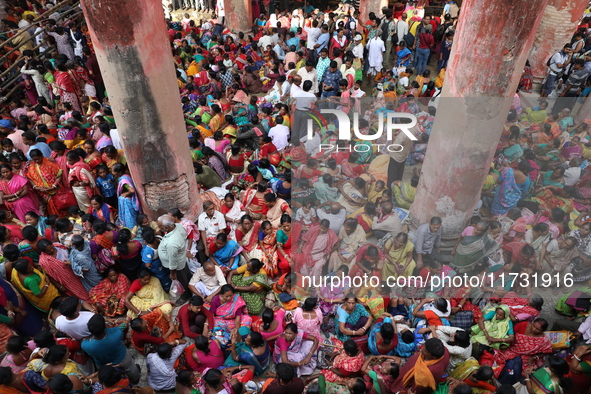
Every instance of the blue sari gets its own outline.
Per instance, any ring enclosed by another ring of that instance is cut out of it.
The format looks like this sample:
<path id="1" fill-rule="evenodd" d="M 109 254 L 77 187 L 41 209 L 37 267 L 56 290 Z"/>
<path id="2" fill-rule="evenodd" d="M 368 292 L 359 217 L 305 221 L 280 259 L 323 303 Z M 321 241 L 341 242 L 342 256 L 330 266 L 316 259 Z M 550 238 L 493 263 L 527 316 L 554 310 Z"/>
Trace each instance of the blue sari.
<path id="1" fill-rule="evenodd" d="M 383 355 L 379 351 L 377 343 L 377 339 L 376 335 L 380 330 L 383 324 L 386 323 L 394 324 L 391 319 L 392 318 L 387 317 L 381 322 L 375 323 L 370 331 L 368 338 L 368 347 L 371 353 L 378 356 Z M 391 356 L 395 355 L 396 351 L 396 347 L 385 355 Z"/>
<path id="2" fill-rule="evenodd" d="M 506 167 L 502 170 L 501 175 L 502 182 L 498 187 L 492 205 L 492 214 L 497 215 L 506 213 L 510 208 L 515 207 L 520 199 L 526 194 L 529 189 L 531 181 L 530 182 L 529 176 L 523 184 L 517 184 L 514 175 L 514 171 L 511 167 Z"/>
<path id="3" fill-rule="evenodd" d="M 226 266 L 231 258 L 237 256 L 242 251 L 242 247 L 234 240 L 229 240 L 225 246 L 213 253 L 213 257 L 222 265 Z M 235 259 L 233 265 L 228 269 L 237 269 L 238 265 L 239 259 Z"/>
<path id="4" fill-rule="evenodd" d="M 251 365 L 255 367 L 255 374 L 260 375 L 264 373 L 271 360 L 271 352 L 268 344 L 265 342 L 265 350 L 262 355 L 258 356 L 253 352 L 250 346 L 246 345 L 244 340 L 251 331 L 248 327 L 240 327 L 239 334 L 243 337 L 243 341 L 236 344 L 236 350 L 239 361 L 235 361 L 230 353 L 224 364 L 224 367 L 233 367 L 243 365 Z"/>
<path id="5" fill-rule="evenodd" d="M 140 204 L 135 192 L 131 197 L 123 197 L 122 195 L 125 191 L 125 186 L 127 186 L 135 189 L 132 179 L 129 175 L 124 175 L 119 178 L 117 190 L 118 202 L 118 213 L 119 219 L 123 227 L 131 229 L 136 225 L 136 219 L 141 211 Z"/>

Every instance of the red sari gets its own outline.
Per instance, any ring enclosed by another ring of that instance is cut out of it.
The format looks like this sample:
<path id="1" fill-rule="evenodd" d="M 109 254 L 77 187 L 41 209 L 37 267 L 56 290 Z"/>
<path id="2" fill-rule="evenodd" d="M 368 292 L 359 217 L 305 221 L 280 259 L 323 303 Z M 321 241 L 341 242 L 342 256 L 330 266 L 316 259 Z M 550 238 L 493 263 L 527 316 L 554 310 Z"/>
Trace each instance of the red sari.
<path id="1" fill-rule="evenodd" d="M 66 288 L 68 293 L 84 301 L 88 301 L 89 297 L 88 293 L 82 284 L 79 277 L 75 275 L 70 266 L 64 264 L 64 261 L 58 258 L 49 255 L 45 253 L 41 253 L 39 259 L 39 266 L 52 278 Z M 58 243 L 54 243 L 54 247 L 56 248 L 58 253 L 57 256 L 61 254 L 67 258 L 68 252 L 64 246 Z"/>

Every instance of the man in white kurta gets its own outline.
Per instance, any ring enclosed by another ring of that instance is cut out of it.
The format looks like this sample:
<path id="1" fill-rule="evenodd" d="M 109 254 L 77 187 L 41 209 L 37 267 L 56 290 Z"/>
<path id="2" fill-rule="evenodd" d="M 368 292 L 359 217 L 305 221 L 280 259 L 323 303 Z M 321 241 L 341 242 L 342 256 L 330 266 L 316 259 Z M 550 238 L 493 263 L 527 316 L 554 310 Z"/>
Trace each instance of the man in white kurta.
<path id="1" fill-rule="evenodd" d="M 383 64 L 383 55 L 385 51 L 385 46 L 383 41 L 380 36 L 376 36 L 367 42 L 368 52 L 368 57 L 369 67 L 366 75 L 371 76 L 376 75 L 382 70 Z"/>

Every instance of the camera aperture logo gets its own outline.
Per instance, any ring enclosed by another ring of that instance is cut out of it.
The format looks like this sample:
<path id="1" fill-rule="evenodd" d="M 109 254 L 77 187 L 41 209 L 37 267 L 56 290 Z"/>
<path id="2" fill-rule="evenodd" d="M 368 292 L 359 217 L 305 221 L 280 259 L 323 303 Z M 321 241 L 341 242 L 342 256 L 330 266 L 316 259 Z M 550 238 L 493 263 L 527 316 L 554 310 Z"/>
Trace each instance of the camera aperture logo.
<path id="1" fill-rule="evenodd" d="M 332 109 L 320 109 L 320 115 L 334 115 L 338 121 L 338 140 L 352 141 L 352 129 L 355 138 L 366 141 L 376 141 L 382 137 L 385 129 L 386 135 L 386 140 L 390 143 L 373 143 L 371 147 L 366 144 L 357 144 L 341 146 L 331 143 L 321 143 L 319 146 L 319 152 L 355 151 L 361 153 L 374 149 L 391 153 L 400 152 L 404 149 L 403 145 L 392 143 L 395 140 L 394 131 L 398 130 L 411 140 L 416 142 L 418 139 L 410 130 L 417 125 L 417 119 L 415 115 L 408 113 L 400 113 L 388 111 L 381 116 L 377 116 L 378 120 L 377 132 L 374 134 L 362 134 L 359 129 L 359 112 L 353 113 L 353 127 L 351 127 L 351 121 L 347 113 L 340 110 Z M 314 138 L 314 121 L 308 118 L 307 125 L 307 137 L 309 141 Z M 398 123 L 403 119 L 404 123 Z"/>

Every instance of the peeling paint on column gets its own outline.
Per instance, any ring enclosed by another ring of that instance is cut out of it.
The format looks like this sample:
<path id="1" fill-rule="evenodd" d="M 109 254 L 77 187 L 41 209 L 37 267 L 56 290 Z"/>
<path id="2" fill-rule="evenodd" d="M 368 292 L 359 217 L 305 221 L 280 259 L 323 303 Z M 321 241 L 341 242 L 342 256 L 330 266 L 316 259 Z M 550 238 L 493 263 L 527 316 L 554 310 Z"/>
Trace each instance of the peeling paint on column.
<path id="1" fill-rule="evenodd" d="M 427 223 L 432 216 L 443 217 L 443 231 L 446 236 L 459 236 L 480 198 L 481 190 L 490 167 L 519 78 L 541 17 L 539 10 L 544 8 L 548 0 L 493 0 L 486 2 L 479 0 L 468 0 L 463 3 L 462 11 L 438 108 L 429 143 L 429 152 L 426 156 L 415 200 L 411 208 L 412 221 L 416 224 Z M 495 18 L 482 19 L 481 15 L 495 15 Z"/>
<path id="2" fill-rule="evenodd" d="M 128 165 L 144 210 L 152 219 L 176 206 L 186 213 L 188 218 L 195 219 L 202 209 L 192 165 L 170 44 L 166 32 L 163 12 L 159 0 L 129 0 L 123 3 L 112 0 L 83 0 L 82 4 L 110 100 L 127 159 Z"/>
<path id="3" fill-rule="evenodd" d="M 569 42 L 576 29 L 586 7 L 589 2 L 586 0 L 550 0 L 544 11 L 540 25 L 537 30 L 533 45 L 530 53 L 528 57 L 532 68 L 532 73 L 536 82 L 541 82 L 545 76 L 547 71 L 547 60 Z"/>
<path id="4" fill-rule="evenodd" d="M 228 28 L 236 32 L 242 31 L 243 32 L 249 32 L 252 28 L 252 6 L 250 0 L 217 0 L 220 1 L 224 1 L 226 24 Z"/>

